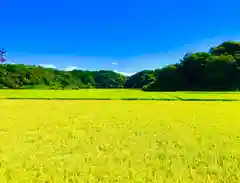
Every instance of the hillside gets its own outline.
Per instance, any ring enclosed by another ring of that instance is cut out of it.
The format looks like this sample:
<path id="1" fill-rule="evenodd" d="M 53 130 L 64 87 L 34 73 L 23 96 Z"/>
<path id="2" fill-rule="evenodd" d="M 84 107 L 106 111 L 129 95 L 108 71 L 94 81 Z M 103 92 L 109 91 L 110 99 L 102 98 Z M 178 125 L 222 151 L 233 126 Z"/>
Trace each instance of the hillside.
<path id="1" fill-rule="evenodd" d="M 26 88 L 63 89 L 96 88 L 141 88 L 146 91 L 165 91 L 188 90 L 240 90 L 240 42 L 227 41 L 215 47 L 210 48 L 208 52 L 186 53 L 178 63 L 166 66 L 162 68 L 156 68 L 156 70 L 143 70 L 129 77 L 124 76 L 118 73 L 111 71 L 83 71 L 79 70 L 67 71 L 63 71 L 35 66 L 20 65 L 6 64 L 0 65 L 0 88 L 11 88 L 15 89 Z"/>
<path id="2" fill-rule="evenodd" d="M 10 88 L 15 89 L 26 88 L 57 89 L 68 89 L 91 88 L 123 88 L 126 80 L 126 77 L 120 74 L 116 73 L 112 71 L 83 71 L 79 70 L 69 71 L 61 71 L 53 69 L 45 68 L 38 66 L 17 65 L 9 64 L 0 65 L 0 88 Z"/>
<path id="3" fill-rule="evenodd" d="M 209 49 L 209 52 L 205 52 L 189 53 L 185 54 L 179 63 L 174 64 L 166 66 L 160 69 L 157 69 L 153 71 L 145 71 L 145 77 L 138 73 L 132 76 L 128 79 L 127 83 L 131 83 L 131 86 L 128 85 L 128 88 L 142 87 L 142 85 L 136 85 L 136 83 L 146 83 L 142 88 L 146 91 L 173 91 L 186 90 L 190 91 L 197 90 L 240 90 L 240 42 L 227 41 L 215 47 Z M 149 79 L 150 77 L 151 79 L 154 75 L 155 77 L 151 83 Z"/>

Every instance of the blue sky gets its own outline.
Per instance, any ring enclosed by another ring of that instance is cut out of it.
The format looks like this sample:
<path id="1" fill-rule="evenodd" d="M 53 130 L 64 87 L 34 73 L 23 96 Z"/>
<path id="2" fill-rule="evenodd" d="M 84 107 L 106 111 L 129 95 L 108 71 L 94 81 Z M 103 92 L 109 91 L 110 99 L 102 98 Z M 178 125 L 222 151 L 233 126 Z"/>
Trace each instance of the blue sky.
<path id="1" fill-rule="evenodd" d="M 79 68 L 93 70 L 106 69 L 126 73 L 133 73 L 145 69 L 152 69 L 159 68 L 167 64 L 176 63 L 187 51 L 208 51 L 210 46 L 214 46 L 225 40 L 239 40 L 240 36 L 239 10 L 240 4 L 240 0 L 206 0 L 196 1 L 184 0 L 180 1 L 174 0 L 163 1 L 157 0 L 89 0 L 85 1 L 81 0 L 70 0 L 66 1 L 48 0 L 23 0 L 19 1 L 13 0 L 0 0 L 1 4 L 1 26 L 0 33 L 2 36 L 0 40 L 0 47 L 6 47 L 8 54 L 9 62 L 29 64 L 39 64 L 51 66 L 60 69 L 68 69 Z"/>

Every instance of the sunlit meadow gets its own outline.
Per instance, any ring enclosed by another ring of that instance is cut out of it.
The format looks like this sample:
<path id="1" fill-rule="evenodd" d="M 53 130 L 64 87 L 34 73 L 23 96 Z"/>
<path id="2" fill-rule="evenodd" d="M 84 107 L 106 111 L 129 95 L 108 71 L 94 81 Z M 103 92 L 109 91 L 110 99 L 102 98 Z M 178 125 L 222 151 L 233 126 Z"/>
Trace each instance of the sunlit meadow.
<path id="1" fill-rule="evenodd" d="M 30 90 L 20 89 L 18 90 L 0 90 L 0 99 L 62 99 L 67 100 L 65 99 L 74 100 L 72 99 L 81 100 L 139 100 L 197 100 L 201 101 L 206 100 L 235 100 L 240 101 L 240 92 L 145 92 L 139 89 L 91 89 L 69 90 Z"/>
<path id="2" fill-rule="evenodd" d="M 188 182 L 239 182 L 240 170 L 240 133 L 239 112 L 240 102 L 194 102 L 172 101 L 66 101 L 16 100 L 1 100 L 0 105 L 1 118 L 0 131 L 0 182 L 39 182 L 43 183 L 80 182 Z"/>

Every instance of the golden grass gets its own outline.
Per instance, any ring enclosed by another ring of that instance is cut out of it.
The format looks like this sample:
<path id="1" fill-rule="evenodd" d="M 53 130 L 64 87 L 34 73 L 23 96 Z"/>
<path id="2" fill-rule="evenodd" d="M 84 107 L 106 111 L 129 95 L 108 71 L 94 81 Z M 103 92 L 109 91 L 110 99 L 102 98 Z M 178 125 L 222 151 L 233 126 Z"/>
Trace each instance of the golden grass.
<path id="1" fill-rule="evenodd" d="M 201 101 L 206 100 L 236 100 L 240 101 L 240 92 L 145 92 L 141 90 L 131 89 L 91 89 L 69 90 L 27 90 L 21 89 L 19 90 L 0 90 L 0 99 L 9 99 L 7 98 L 16 99 L 43 99 L 74 100 L 116 100 L 197 100 Z"/>
<path id="2" fill-rule="evenodd" d="M 24 98 L 29 99 L 27 98 L 40 99 L 44 99 L 48 98 L 52 99 L 109 99 L 113 100 L 120 99 L 143 99 L 149 99 L 153 98 L 162 99 L 177 99 L 173 96 L 170 96 L 167 94 L 163 92 L 144 92 L 140 90 L 129 89 L 82 89 L 78 90 L 0 90 L 0 99 L 9 98 L 20 98 L 18 99 Z"/>
<path id="3" fill-rule="evenodd" d="M 21 100 L 2 100 L 0 104 L 0 136 L 0 182 L 35 182 L 47 183 L 76 182 L 184 182 L 239 182 L 240 174 L 240 132 L 240 102 L 219 102 L 141 101 L 47 101 Z"/>

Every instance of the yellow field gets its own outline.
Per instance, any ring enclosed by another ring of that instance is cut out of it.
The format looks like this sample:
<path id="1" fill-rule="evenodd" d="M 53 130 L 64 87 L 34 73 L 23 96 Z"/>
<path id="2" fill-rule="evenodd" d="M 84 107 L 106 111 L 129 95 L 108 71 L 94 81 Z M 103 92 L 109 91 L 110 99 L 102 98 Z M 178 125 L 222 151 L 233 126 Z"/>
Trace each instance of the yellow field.
<path id="1" fill-rule="evenodd" d="M 62 183 L 69 182 L 147 182 L 227 182 L 232 183 L 240 181 L 240 102 L 203 102 L 163 101 L 67 101 L 1 100 L 0 105 L 0 182 Z"/>
<path id="2" fill-rule="evenodd" d="M 210 101 L 208 100 L 217 101 L 240 101 L 240 92 L 179 92 L 145 92 L 141 90 L 137 89 L 91 89 L 69 90 L 27 90 L 21 89 L 19 90 L 14 89 L 10 90 L 0 90 L 0 99 L 36 99 L 41 100 L 45 99 L 56 100 L 166 100 L 164 101 L 173 100 L 181 100 L 186 101 L 190 100 L 203 101 Z"/>

